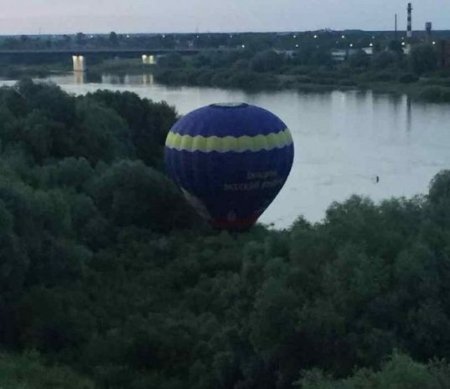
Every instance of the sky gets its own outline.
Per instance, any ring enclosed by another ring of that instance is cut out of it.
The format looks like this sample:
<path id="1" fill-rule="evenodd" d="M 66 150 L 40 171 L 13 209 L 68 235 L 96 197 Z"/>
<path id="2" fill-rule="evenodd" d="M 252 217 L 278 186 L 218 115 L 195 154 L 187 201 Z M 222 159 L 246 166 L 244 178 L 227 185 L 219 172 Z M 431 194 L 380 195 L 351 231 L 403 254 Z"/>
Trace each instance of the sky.
<path id="1" fill-rule="evenodd" d="M 296 31 L 315 30 L 328 28 L 337 30 L 350 29 L 377 30 L 392 30 L 394 25 L 394 14 L 398 13 L 400 29 L 406 29 L 406 6 L 409 1 L 401 0 L 0 0 L 1 11 L 0 18 L 0 34 L 53 34 L 82 32 L 87 33 L 106 33 L 112 31 L 121 33 L 172 32 L 231 32 L 254 31 Z M 415 0 L 413 4 L 413 29 L 424 29 L 425 21 L 433 21 L 433 29 L 450 29 L 450 0 Z"/>

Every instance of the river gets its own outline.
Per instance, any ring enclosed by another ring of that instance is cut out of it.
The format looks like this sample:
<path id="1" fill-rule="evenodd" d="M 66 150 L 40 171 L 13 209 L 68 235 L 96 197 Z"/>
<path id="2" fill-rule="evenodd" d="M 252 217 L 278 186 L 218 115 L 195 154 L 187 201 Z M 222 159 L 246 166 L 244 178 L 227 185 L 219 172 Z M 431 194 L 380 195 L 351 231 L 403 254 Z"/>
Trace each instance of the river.
<path id="1" fill-rule="evenodd" d="M 272 224 L 277 228 L 289 227 L 299 215 L 315 223 L 324 218 L 326 210 L 333 201 L 343 201 L 353 194 L 367 196 L 377 202 L 392 197 L 411 197 L 418 194 L 426 194 L 431 179 L 440 170 L 450 168 L 450 104 L 428 104 L 412 102 L 405 96 L 394 96 L 355 91 L 308 94 L 289 91 L 249 94 L 241 91 L 193 87 L 168 87 L 155 83 L 151 75 L 133 76 L 103 76 L 100 83 L 88 83 L 78 74 L 48 78 L 70 93 L 83 94 L 100 89 L 130 91 L 155 101 L 165 100 L 182 115 L 201 106 L 216 102 L 245 102 L 263 107 L 275 113 L 286 123 L 292 132 L 296 151 L 293 169 L 285 186 L 277 198 L 259 220 L 266 224 Z"/>

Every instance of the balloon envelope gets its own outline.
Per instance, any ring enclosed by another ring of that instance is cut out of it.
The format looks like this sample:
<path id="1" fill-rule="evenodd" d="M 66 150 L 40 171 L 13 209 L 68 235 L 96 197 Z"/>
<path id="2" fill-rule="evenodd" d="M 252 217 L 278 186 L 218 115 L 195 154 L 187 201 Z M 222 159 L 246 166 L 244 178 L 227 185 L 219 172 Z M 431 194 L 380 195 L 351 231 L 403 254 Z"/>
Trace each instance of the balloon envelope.
<path id="1" fill-rule="evenodd" d="M 292 138 L 287 126 L 275 115 L 264 109 L 246 104 L 213 104 L 195 110 L 184 116 L 171 128 L 166 140 L 165 161 L 168 174 L 174 180 L 197 210 L 215 227 L 231 230 L 243 230 L 252 226 L 277 195 L 286 181 L 293 163 L 294 149 Z"/>

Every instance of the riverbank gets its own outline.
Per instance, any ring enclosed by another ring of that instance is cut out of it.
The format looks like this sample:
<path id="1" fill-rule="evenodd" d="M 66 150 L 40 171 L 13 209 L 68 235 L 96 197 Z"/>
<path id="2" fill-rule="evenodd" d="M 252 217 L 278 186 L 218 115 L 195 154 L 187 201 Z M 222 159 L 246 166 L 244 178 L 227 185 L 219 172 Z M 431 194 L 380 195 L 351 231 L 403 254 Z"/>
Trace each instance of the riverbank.
<path id="1" fill-rule="evenodd" d="M 73 69 L 67 64 L 63 63 L 54 63 L 50 64 L 0 64 L 0 78 L 4 79 L 13 80 L 30 77 L 35 78 L 43 78 L 59 74 L 64 74 L 69 72 Z"/>
<path id="2" fill-rule="evenodd" d="M 45 78 L 50 76 L 67 74 L 73 71 L 71 63 L 67 62 L 52 62 L 54 63 L 36 64 L 20 64 L 8 63 L 0 64 L 0 78 L 5 79 L 36 78 Z M 140 74 L 152 71 L 152 66 L 145 65 L 138 59 L 113 59 L 88 63 L 88 69 L 87 73 L 91 79 L 95 80 L 105 73 L 121 75 L 130 74 Z"/>
<path id="3" fill-rule="evenodd" d="M 282 68 L 268 71 L 260 71 L 252 70 L 244 60 L 238 60 L 231 66 L 223 66 L 201 65 L 201 59 L 196 58 L 172 60 L 165 58 L 156 66 L 143 65 L 139 59 L 116 59 L 96 62 L 88 65 L 88 78 L 94 82 L 101 79 L 101 74 L 124 75 L 148 73 L 154 75 L 155 81 L 166 86 L 189 86 L 212 87 L 240 90 L 247 92 L 254 92 L 292 90 L 299 91 L 303 93 L 319 93 L 337 90 L 371 90 L 376 93 L 383 93 L 395 95 L 407 95 L 414 100 L 426 102 L 441 103 L 450 103 L 450 73 L 442 72 L 420 77 L 412 73 L 395 68 L 379 70 L 341 68 L 337 69 L 332 68 L 299 66 L 286 66 Z M 18 65 L 4 65 L 0 70 L 0 77 L 7 79 L 17 79 L 25 77 L 43 78 L 58 74 L 63 74 L 71 72 L 71 67 L 65 63 L 56 63 L 52 64 Z"/>
<path id="4" fill-rule="evenodd" d="M 173 86 L 198 86 L 240 89 L 250 92 L 293 90 L 316 93 L 338 90 L 371 90 L 377 93 L 395 94 L 400 95 L 405 94 L 415 100 L 426 102 L 450 102 L 450 77 L 442 77 L 420 78 L 408 73 L 373 72 L 350 74 L 332 71 L 322 71 L 299 74 L 293 74 L 261 73 L 253 71 L 239 71 L 231 69 L 222 69 L 218 70 L 185 68 L 166 69 L 157 67 L 154 72 L 155 80 L 160 83 Z"/>
<path id="5" fill-rule="evenodd" d="M 160 58 L 154 72 L 155 80 L 166 85 L 201 86 L 239 89 L 249 91 L 296 90 L 303 92 L 317 92 L 348 89 L 365 90 L 369 89 L 383 93 L 406 94 L 417 100 L 437 102 L 450 102 L 450 70 L 439 68 L 436 47 L 424 44 L 416 45 L 408 55 L 404 54 L 400 46 L 394 44 L 385 50 L 380 50 L 370 55 L 362 50 L 356 51 L 337 61 L 332 54 L 332 50 L 311 46 L 289 51 L 271 50 L 256 51 L 246 50 L 230 53 L 204 53 L 188 57 L 175 54 Z"/>

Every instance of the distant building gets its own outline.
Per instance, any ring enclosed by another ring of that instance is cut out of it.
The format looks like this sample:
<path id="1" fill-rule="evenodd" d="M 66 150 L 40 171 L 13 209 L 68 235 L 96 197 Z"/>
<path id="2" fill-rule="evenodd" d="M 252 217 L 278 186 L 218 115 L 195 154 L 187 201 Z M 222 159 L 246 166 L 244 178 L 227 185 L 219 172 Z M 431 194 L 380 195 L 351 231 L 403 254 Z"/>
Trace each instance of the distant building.
<path id="1" fill-rule="evenodd" d="M 287 58 L 293 58 L 295 54 L 295 51 L 293 50 L 274 50 L 278 55 L 282 55 Z"/>
<path id="2" fill-rule="evenodd" d="M 332 59 L 336 62 L 343 62 L 349 57 L 355 54 L 360 50 L 356 49 L 352 48 L 353 49 L 337 49 L 331 50 L 331 55 Z"/>
<path id="3" fill-rule="evenodd" d="M 336 62 L 344 62 L 347 58 L 347 50 L 341 49 L 335 49 L 331 51 L 331 55 L 332 59 Z"/>

